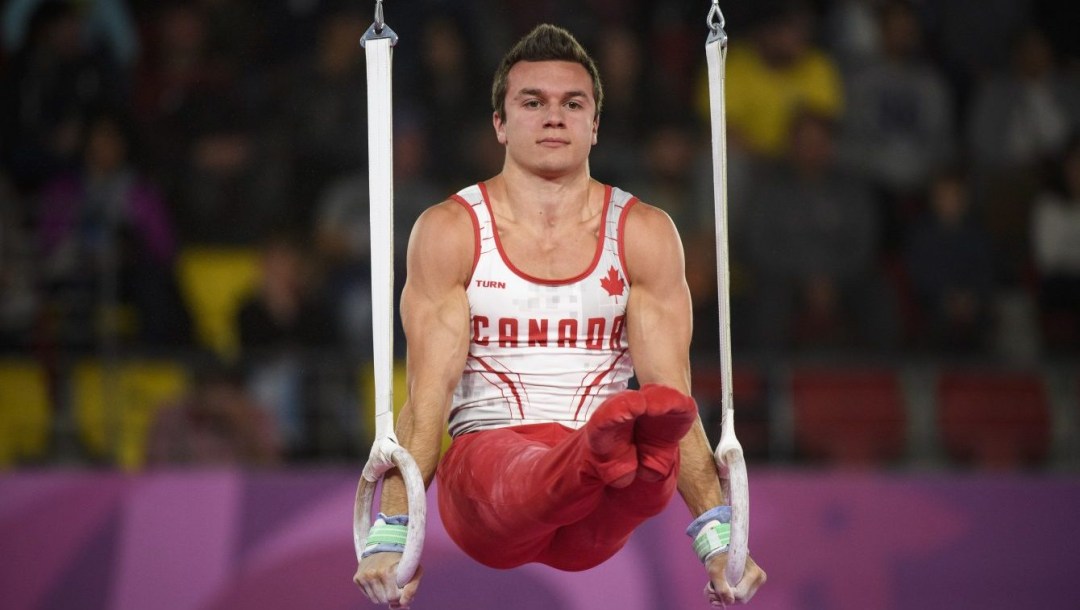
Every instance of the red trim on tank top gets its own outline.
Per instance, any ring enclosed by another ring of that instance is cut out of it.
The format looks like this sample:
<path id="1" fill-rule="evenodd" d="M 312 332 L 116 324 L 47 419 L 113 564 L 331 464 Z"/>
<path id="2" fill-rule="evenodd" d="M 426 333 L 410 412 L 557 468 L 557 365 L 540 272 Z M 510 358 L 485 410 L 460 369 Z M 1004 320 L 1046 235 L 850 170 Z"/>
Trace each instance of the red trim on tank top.
<path id="1" fill-rule="evenodd" d="M 537 284 L 551 286 L 569 285 L 584 280 L 594 272 L 602 256 L 605 239 L 604 233 L 606 225 L 608 210 L 611 206 L 612 187 L 604 184 L 604 204 L 598 232 L 596 250 L 592 261 L 585 271 L 575 276 L 565 279 L 546 279 L 534 277 L 518 269 L 510 260 L 503 248 L 496 224 L 494 212 L 492 208 L 485 183 L 480 181 L 479 186 L 481 191 L 483 203 L 487 208 L 491 219 L 492 231 L 499 254 L 503 262 L 511 272 L 525 280 Z"/>
<path id="2" fill-rule="evenodd" d="M 472 266 L 468 280 L 465 285 L 468 286 L 472 284 L 472 278 L 479 263 L 481 244 L 481 239 L 479 221 L 474 209 L 470 203 L 458 194 L 454 194 L 450 198 L 463 206 L 468 212 L 473 225 L 474 243 L 474 249 Z"/>
<path id="3" fill-rule="evenodd" d="M 629 287 L 630 284 L 630 275 L 625 254 L 625 245 L 626 241 L 625 234 L 625 225 L 630 212 L 633 206 L 639 202 L 638 198 L 632 196 L 625 205 L 619 219 L 616 233 L 618 253 L 618 257 L 624 274 L 626 275 L 626 280 Z"/>

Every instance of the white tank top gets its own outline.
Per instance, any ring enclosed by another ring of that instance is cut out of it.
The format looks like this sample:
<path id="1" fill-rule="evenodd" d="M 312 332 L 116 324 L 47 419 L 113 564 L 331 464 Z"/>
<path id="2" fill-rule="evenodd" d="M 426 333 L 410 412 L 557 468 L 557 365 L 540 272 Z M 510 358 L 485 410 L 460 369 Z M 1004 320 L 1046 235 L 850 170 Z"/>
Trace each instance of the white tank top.
<path id="1" fill-rule="evenodd" d="M 558 423 L 575 429 L 583 425 L 594 409 L 608 397 L 625 389 L 633 371 L 626 340 L 625 313 L 630 287 L 626 276 L 622 234 L 627 214 L 638 199 L 618 189 L 606 186 L 598 243 L 592 262 L 581 275 L 559 281 L 534 278 L 514 267 L 502 248 L 484 183 L 461 190 L 452 197 L 469 211 L 474 226 L 475 248 L 473 269 L 467 289 L 472 330 L 467 363 L 453 397 L 448 429 L 452 436 L 485 429 L 540 423 Z"/>

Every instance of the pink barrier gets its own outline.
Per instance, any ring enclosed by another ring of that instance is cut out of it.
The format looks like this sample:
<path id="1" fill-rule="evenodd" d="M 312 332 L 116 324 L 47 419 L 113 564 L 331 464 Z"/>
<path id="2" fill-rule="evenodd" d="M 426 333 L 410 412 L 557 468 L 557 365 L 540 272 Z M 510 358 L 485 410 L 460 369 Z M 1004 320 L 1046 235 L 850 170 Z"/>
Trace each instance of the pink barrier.
<path id="1" fill-rule="evenodd" d="M 250 473 L 201 471 L 138 475 L 58 472 L 0 475 L 0 608 L 7 610 L 235 610 L 352 609 L 370 607 L 350 581 L 355 565 L 351 544 L 351 509 L 356 473 L 336 471 Z M 770 582 L 749 607 L 763 609 L 830 609 L 1080 608 L 1080 525 L 1080 478 L 930 477 L 752 471 L 752 555 L 768 568 Z M 447 539 L 436 514 L 430 519 L 424 565 L 426 572 L 415 609 L 614 610 L 708 609 L 701 593 L 705 577 L 682 532 L 690 517 L 677 499 L 667 511 L 641 528 L 623 551 L 602 567 L 582 573 L 563 573 L 538 565 L 510 571 L 489 570 L 470 561 Z"/>

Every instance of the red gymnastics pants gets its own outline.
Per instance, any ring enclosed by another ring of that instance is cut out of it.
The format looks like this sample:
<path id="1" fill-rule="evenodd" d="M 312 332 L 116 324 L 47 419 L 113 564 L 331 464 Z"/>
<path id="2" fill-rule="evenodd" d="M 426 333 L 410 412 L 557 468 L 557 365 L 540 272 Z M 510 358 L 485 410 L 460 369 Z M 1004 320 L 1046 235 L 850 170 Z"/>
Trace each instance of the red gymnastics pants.
<path id="1" fill-rule="evenodd" d="M 535 424 L 467 433 L 456 438 L 438 467 L 440 514 L 449 536 L 472 558 L 492 568 L 511 568 L 533 561 L 564 570 L 574 571 L 592 568 L 618 552 L 638 525 L 663 510 L 676 489 L 679 461 L 678 444 L 693 424 L 698 413 L 693 399 L 666 386 L 648 385 L 639 391 L 627 390 L 606 400 L 582 428 L 575 430 L 556 424 Z"/>

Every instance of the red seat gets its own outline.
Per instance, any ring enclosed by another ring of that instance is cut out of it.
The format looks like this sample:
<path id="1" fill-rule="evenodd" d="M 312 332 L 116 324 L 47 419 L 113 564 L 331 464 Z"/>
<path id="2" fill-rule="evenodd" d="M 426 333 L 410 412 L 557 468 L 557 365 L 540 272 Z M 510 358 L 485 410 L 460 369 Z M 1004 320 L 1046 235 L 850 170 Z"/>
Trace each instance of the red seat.
<path id="1" fill-rule="evenodd" d="M 802 368 L 793 372 L 791 383 L 796 453 L 801 457 L 851 466 L 864 466 L 889 462 L 903 457 L 906 445 L 906 416 L 902 391 L 896 373 L 888 370 L 849 370 L 829 368 Z"/>
<path id="2" fill-rule="evenodd" d="M 747 457 L 751 459 L 768 459 L 770 433 L 765 379 L 759 371 L 750 367 L 733 367 L 732 375 L 736 433 Z M 695 367 L 693 373 L 693 393 L 702 414 L 703 424 L 714 447 L 720 438 L 722 419 L 722 385 L 719 365 Z"/>
<path id="3" fill-rule="evenodd" d="M 947 455 L 956 462 L 991 468 L 1010 468 L 1039 464 L 1047 458 L 1050 446 L 1050 417 L 1048 396 L 1041 378 L 1035 373 L 984 371 L 942 373 L 937 384 L 938 415 L 942 441 Z"/>

